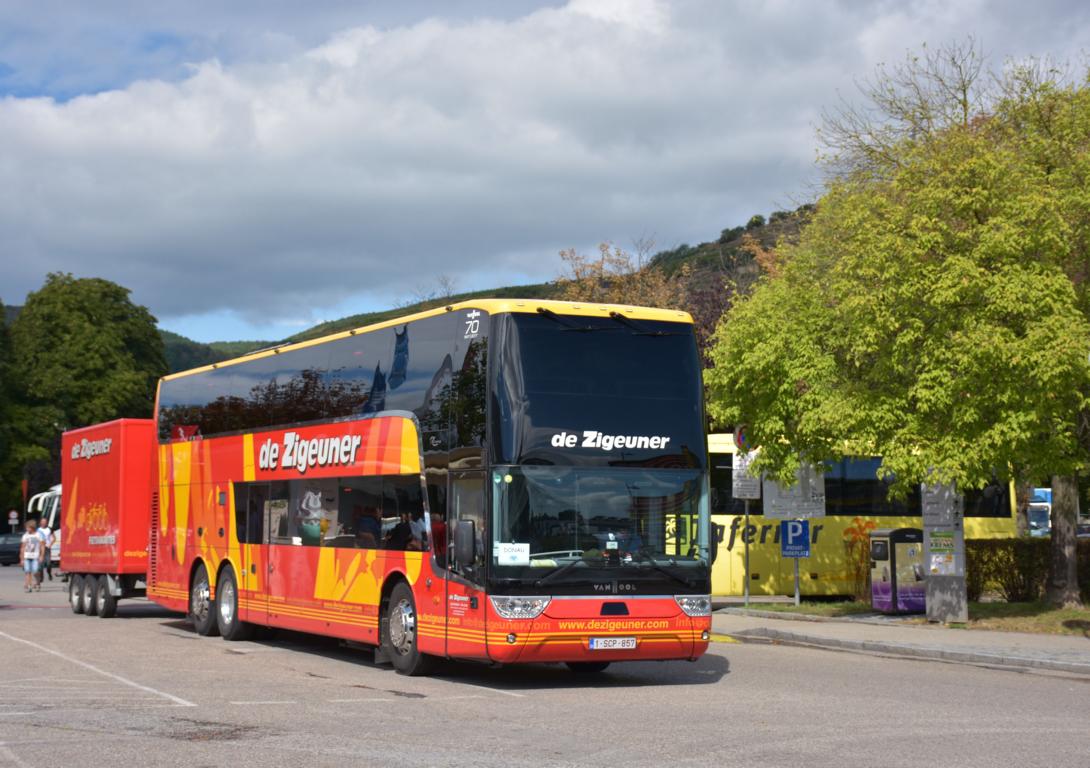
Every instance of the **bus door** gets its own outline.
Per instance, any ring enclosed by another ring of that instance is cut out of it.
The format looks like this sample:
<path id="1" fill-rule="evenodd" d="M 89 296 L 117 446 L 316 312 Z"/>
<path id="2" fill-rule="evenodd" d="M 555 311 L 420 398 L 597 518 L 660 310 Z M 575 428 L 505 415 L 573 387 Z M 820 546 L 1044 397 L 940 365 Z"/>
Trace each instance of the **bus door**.
<path id="1" fill-rule="evenodd" d="M 446 652 L 449 656 L 467 658 L 487 658 L 485 592 L 483 588 L 485 571 L 485 473 L 480 471 L 463 471 L 450 473 L 447 556 L 448 568 L 446 583 Z"/>
<path id="2" fill-rule="evenodd" d="M 270 487 L 269 483 L 251 483 L 235 486 L 235 522 L 237 539 L 239 543 L 238 564 L 241 578 L 239 579 L 240 615 L 244 620 L 256 623 L 263 623 L 267 620 L 268 526 Z"/>

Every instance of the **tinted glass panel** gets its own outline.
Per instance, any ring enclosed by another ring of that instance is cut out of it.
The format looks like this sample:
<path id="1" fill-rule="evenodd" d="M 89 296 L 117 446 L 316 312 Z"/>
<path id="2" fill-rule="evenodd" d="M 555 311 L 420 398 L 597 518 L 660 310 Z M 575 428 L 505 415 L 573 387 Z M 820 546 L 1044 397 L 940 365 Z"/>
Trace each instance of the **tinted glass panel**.
<path id="1" fill-rule="evenodd" d="M 889 477 L 879 477 L 882 459 L 875 457 L 859 457 L 828 463 L 825 477 L 826 503 L 827 514 L 854 516 L 920 516 L 920 497 L 918 488 L 913 488 L 905 500 L 896 501 L 889 498 L 888 489 L 893 480 Z"/>
<path id="2" fill-rule="evenodd" d="M 339 418 L 348 418 L 394 410 L 409 411 L 443 431 L 442 416 L 436 417 L 444 390 L 448 392 L 454 366 L 452 358 L 455 317 L 443 315 L 288 351 L 162 382 L 159 413 L 161 439 L 183 439 Z"/>
<path id="3" fill-rule="evenodd" d="M 703 467 L 705 456 L 700 369 L 691 325 L 683 323 L 640 321 L 622 322 L 608 318 L 516 313 L 494 317 L 489 340 L 493 356 L 491 418 L 494 463 L 664 467 Z"/>
<path id="4" fill-rule="evenodd" d="M 733 460 L 733 454 L 710 454 L 711 513 L 715 514 L 744 514 L 745 508 L 744 500 L 734 498 L 732 492 Z M 760 501 L 753 502 L 751 512 L 760 513 Z"/>
<path id="5" fill-rule="evenodd" d="M 964 495 L 964 512 L 966 517 L 983 517 L 1008 518 L 1012 515 L 1010 499 L 1009 484 L 994 481 L 983 489 L 967 491 Z"/>

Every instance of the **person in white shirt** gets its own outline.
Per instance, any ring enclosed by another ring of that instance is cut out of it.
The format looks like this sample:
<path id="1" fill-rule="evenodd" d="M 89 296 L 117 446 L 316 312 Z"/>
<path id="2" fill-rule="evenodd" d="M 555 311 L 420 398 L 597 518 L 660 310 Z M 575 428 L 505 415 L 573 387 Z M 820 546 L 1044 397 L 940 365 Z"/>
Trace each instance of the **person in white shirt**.
<path id="1" fill-rule="evenodd" d="M 35 580 L 40 566 L 43 546 L 42 538 L 36 533 L 36 520 L 30 519 L 25 522 L 25 532 L 21 538 L 20 551 L 20 563 L 24 571 L 25 579 L 25 591 L 30 592 L 36 587 L 40 592 L 40 587 Z"/>
<path id="2" fill-rule="evenodd" d="M 51 549 L 54 542 L 54 535 L 52 531 L 48 526 L 46 518 L 42 517 L 37 530 L 38 536 L 43 539 L 44 551 L 36 578 L 39 586 L 43 580 L 43 574 L 48 574 L 48 579 L 52 582 Z"/>

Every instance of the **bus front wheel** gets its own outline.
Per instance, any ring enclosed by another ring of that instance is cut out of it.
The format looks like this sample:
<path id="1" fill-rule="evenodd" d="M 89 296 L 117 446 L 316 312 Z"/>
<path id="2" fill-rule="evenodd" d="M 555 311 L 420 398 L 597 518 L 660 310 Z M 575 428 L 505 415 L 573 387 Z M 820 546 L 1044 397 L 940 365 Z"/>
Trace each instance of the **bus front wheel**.
<path id="1" fill-rule="evenodd" d="M 410 587 L 402 581 L 393 588 L 388 604 L 385 643 L 388 657 L 398 673 L 411 676 L 427 675 L 433 667 L 435 659 L 420 652 L 418 647 L 419 627 L 414 598 Z"/>

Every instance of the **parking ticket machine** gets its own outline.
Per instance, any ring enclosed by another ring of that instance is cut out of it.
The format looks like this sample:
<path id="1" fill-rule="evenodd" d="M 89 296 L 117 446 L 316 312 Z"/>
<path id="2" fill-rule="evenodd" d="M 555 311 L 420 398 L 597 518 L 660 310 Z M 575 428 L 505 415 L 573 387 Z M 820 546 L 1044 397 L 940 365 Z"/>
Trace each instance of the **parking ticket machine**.
<path id="1" fill-rule="evenodd" d="M 870 533 L 871 596 L 872 606 L 875 610 L 890 614 L 905 613 L 923 613 L 925 609 L 925 576 L 923 552 L 923 531 L 917 528 L 876 529 Z"/>

